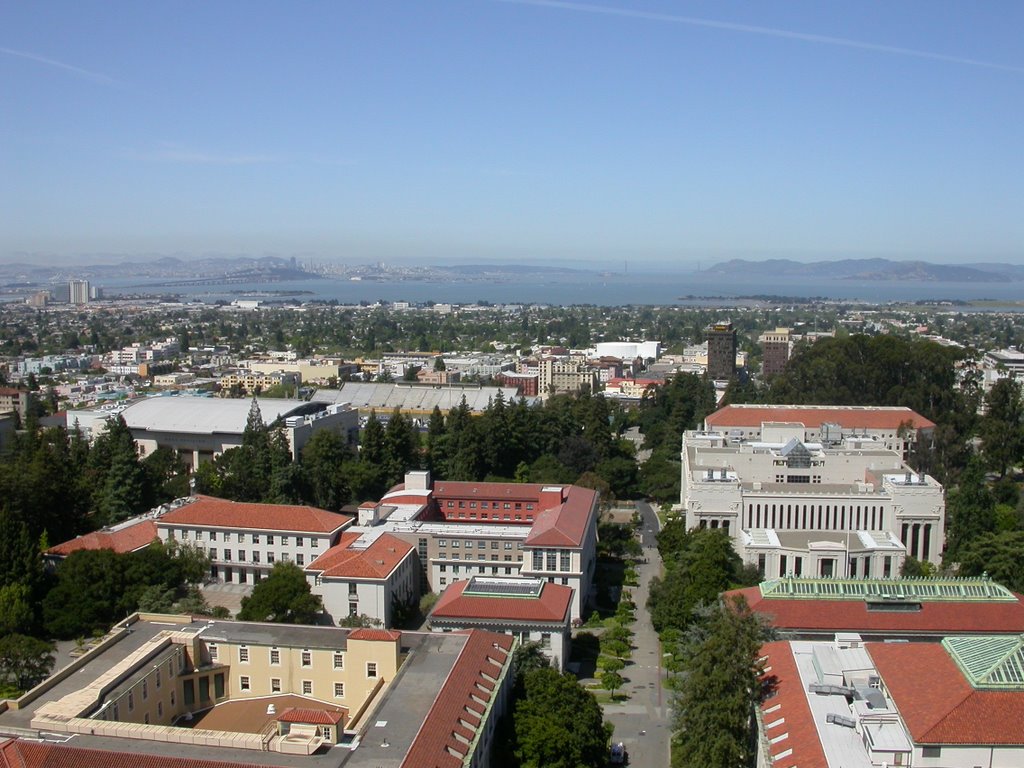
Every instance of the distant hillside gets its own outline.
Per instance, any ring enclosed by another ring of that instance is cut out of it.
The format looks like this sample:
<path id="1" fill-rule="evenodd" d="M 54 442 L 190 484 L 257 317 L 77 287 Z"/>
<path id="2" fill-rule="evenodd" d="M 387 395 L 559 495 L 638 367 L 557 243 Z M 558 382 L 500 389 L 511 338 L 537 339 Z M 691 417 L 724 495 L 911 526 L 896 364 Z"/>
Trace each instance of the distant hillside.
<path id="1" fill-rule="evenodd" d="M 898 261 L 881 258 L 865 259 L 846 259 L 835 261 L 800 262 L 786 259 L 774 259 L 759 261 L 736 259 L 713 266 L 706 271 L 715 274 L 744 274 L 750 276 L 784 276 L 854 280 L 943 282 L 968 282 L 972 283 L 1024 281 L 1024 267 L 1006 264 L 947 265 L 918 261 Z"/>

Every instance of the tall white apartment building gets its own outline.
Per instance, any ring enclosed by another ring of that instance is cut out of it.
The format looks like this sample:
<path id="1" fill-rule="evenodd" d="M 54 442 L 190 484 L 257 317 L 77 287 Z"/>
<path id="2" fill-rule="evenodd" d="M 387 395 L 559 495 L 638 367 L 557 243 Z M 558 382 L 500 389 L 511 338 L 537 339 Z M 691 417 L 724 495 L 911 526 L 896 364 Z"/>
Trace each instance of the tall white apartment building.
<path id="1" fill-rule="evenodd" d="M 839 443 L 808 442 L 804 423 L 764 423 L 754 441 L 730 436 L 723 432 L 688 432 L 683 436 L 680 504 L 685 512 L 687 527 L 721 528 L 728 531 L 743 561 L 757 566 L 767 578 L 794 576 L 885 578 L 896 576 L 907 555 L 939 564 L 944 540 L 944 500 L 942 486 L 929 476 L 911 471 L 898 453 L 886 447 L 882 439 L 869 435 L 845 438 Z"/>

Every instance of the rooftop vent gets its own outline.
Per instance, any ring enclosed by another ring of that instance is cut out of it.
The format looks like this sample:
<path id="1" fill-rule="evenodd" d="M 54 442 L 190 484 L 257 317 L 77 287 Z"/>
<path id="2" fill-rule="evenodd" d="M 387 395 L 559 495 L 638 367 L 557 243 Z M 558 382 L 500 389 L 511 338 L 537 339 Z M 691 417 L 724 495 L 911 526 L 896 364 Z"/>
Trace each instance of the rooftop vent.
<path id="1" fill-rule="evenodd" d="M 856 728 L 856 720 L 852 717 L 840 714 L 832 713 L 828 713 L 826 718 L 827 722 L 849 728 Z"/>

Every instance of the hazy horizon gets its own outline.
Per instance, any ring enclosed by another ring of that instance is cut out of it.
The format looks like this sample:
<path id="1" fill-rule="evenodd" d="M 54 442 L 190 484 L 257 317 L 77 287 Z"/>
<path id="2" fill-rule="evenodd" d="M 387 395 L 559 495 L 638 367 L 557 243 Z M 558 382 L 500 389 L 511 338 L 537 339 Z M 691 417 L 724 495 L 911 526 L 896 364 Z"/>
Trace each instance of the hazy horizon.
<path id="1" fill-rule="evenodd" d="M 0 129 L 0 262 L 79 264 L 141 255 L 266 254 L 351 264 L 539 263 L 586 268 L 681 271 L 737 258 L 809 261 L 876 257 L 941 264 L 1024 263 L 1024 155 L 1018 145 L 1024 109 L 1024 5 L 1015 2 L 840 5 L 798 0 L 781 5 L 662 0 L 583 2 L 556 0 L 397 0 L 300 6 L 263 0 L 171 5 L 61 0 L 50 4 L 7 4 L 0 12 L 0 86 L 6 109 Z"/>

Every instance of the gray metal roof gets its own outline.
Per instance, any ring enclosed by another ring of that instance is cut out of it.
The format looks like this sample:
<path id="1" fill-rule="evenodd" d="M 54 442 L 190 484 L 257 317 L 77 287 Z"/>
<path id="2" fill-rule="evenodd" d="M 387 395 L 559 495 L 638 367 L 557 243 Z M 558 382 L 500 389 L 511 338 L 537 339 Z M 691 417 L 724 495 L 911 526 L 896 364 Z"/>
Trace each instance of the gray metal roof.
<path id="1" fill-rule="evenodd" d="M 350 403 L 352 407 L 364 411 L 373 409 L 383 414 L 398 408 L 404 412 L 430 413 L 436 405 L 443 413 L 459 406 L 464 397 L 471 412 L 483 412 L 500 392 L 506 403 L 518 399 L 517 390 L 508 388 L 496 387 L 467 387 L 440 385 L 421 385 L 397 383 L 371 383 L 345 382 L 338 390 L 320 389 L 314 395 L 311 401 L 330 404 L 337 403 Z M 537 398 L 523 398 L 530 404 L 536 402 Z"/>
<path id="2" fill-rule="evenodd" d="M 131 404 L 121 413 L 130 429 L 160 432 L 211 434 L 217 433 L 240 434 L 244 431 L 251 404 L 251 398 L 235 399 L 192 396 L 164 396 L 147 398 Z M 285 399 L 257 398 L 264 424 L 271 425 L 277 418 L 311 412 L 322 408 L 303 401 Z"/>

